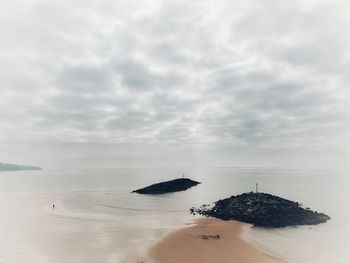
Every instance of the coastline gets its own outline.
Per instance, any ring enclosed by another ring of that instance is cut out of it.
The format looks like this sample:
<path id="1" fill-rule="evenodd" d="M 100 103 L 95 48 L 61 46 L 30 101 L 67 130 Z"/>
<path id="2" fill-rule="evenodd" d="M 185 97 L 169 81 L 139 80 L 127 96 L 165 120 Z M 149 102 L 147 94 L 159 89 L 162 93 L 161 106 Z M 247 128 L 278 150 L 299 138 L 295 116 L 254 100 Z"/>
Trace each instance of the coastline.
<path id="1" fill-rule="evenodd" d="M 194 220 L 195 224 L 188 227 L 182 228 L 171 233 L 161 240 L 153 247 L 149 250 L 149 258 L 155 263 L 237 263 L 243 262 L 248 263 L 283 263 L 281 259 L 270 251 L 250 240 L 248 234 L 251 225 L 235 221 L 224 221 L 212 218 L 201 218 Z"/>

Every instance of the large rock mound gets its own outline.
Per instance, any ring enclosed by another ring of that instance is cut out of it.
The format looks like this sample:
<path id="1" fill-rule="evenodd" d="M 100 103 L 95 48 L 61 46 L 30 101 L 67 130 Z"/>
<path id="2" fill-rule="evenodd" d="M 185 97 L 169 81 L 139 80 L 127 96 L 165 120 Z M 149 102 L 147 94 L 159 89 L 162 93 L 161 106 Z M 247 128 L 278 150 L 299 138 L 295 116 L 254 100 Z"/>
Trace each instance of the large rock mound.
<path id="1" fill-rule="evenodd" d="M 199 208 L 193 208 L 190 210 L 192 214 L 197 214 L 218 218 L 224 220 L 236 220 L 252 224 L 256 226 L 267 227 L 281 227 L 299 225 L 313 225 L 325 222 L 331 218 L 326 214 L 315 212 L 307 208 L 305 209 L 298 203 L 269 194 L 263 193 L 256 193 L 250 192 L 217 201 L 212 208 L 208 205 L 204 205 Z"/>
<path id="2" fill-rule="evenodd" d="M 201 183 L 187 178 L 180 178 L 182 179 L 177 179 L 169 181 L 153 184 L 147 187 L 143 188 L 133 191 L 134 193 L 145 194 L 161 194 L 174 192 L 187 190 L 187 189 L 197 185 Z"/>

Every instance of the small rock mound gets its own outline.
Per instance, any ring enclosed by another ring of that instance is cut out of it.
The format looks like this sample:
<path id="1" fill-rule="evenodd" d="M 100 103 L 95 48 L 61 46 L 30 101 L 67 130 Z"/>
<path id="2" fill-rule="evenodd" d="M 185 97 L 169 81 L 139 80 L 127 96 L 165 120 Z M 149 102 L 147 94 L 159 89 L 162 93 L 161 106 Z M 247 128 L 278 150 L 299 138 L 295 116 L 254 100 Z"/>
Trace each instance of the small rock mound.
<path id="1" fill-rule="evenodd" d="M 214 217 L 224 220 L 235 220 L 244 222 L 263 227 L 282 227 L 300 225 L 314 225 L 325 222 L 331 218 L 327 215 L 313 211 L 307 208 L 305 209 L 298 203 L 269 194 L 263 193 L 256 193 L 250 192 L 217 201 L 212 208 L 208 205 L 203 205 L 199 208 L 192 207 L 189 211 L 193 214 L 197 213 L 206 216 Z"/>
<path id="2" fill-rule="evenodd" d="M 159 194 L 170 193 L 174 192 L 187 190 L 187 189 L 197 185 L 201 183 L 187 178 L 180 178 L 182 179 L 177 179 L 169 181 L 153 184 L 147 187 L 132 191 L 134 192 L 132 193 L 147 194 Z"/>

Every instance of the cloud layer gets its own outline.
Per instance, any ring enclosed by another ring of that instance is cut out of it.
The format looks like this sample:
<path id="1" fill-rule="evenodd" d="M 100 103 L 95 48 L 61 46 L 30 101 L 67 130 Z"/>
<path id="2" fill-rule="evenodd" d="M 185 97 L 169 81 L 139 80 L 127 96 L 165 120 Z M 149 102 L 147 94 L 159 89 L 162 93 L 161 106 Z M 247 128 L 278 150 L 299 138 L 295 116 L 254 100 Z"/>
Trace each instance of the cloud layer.
<path id="1" fill-rule="evenodd" d="M 350 4 L 346 1 L 276 1 L 225 1 L 123 1 L 74 0 L 70 1 L 44 0 L 16 1 L 2 0 L 0 12 L 0 139 L 2 143 L 11 142 L 134 143 L 160 144 L 213 145 L 229 147 L 233 149 L 259 149 L 263 151 L 275 151 L 298 148 L 344 149 L 350 146 L 350 93 L 348 85 L 350 81 L 350 57 L 349 50 Z"/>

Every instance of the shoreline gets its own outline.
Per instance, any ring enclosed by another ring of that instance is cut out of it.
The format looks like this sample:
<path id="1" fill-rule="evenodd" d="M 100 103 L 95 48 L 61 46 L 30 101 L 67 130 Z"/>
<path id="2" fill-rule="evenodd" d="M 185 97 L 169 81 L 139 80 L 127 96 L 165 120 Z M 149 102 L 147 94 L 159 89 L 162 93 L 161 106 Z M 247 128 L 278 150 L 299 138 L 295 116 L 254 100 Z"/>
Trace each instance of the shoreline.
<path id="1" fill-rule="evenodd" d="M 285 262 L 270 250 L 249 239 L 248 233 L 251 227 L 251 225 L 236 221 L 224 221 L 212 218 L 201 218 L 194 220 L 194 224 L 177 230 L 169 234 L 162 239 L 149 250 L 148 257 L 155 263 L 243 263 L 281 263 Z"/>

